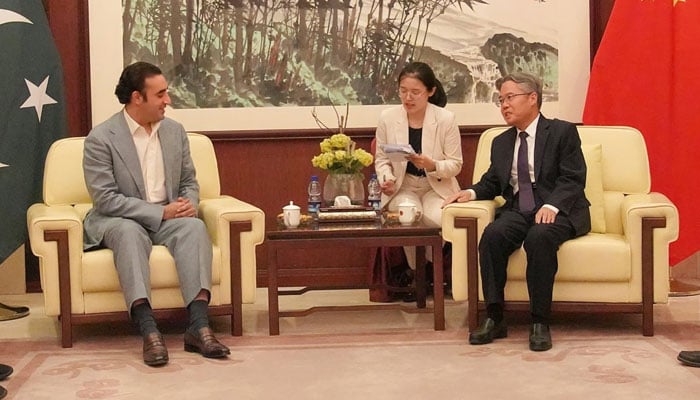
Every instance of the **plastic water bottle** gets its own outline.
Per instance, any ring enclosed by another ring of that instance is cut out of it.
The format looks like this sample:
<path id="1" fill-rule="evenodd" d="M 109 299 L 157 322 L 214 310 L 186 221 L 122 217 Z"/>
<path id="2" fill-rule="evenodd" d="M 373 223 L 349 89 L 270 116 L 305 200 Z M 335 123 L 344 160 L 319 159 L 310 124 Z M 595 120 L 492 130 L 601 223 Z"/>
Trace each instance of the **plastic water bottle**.
<path id="1" fill-rule="evenodd" d="M 317 214 L 320 208 L 322 199 L 322 192 L 321 185 L 318 179 L 318 176 L 312 175 L 308 187 L 308 213 L 312 215 Z"/>
<path id="2" fill-rule="evenodd" d="M 372 207 L 376 211 L 381 211 L 381 187 L 376 174 L 372 174 L 370 179 L 368 183 L 368 206 Z"/>

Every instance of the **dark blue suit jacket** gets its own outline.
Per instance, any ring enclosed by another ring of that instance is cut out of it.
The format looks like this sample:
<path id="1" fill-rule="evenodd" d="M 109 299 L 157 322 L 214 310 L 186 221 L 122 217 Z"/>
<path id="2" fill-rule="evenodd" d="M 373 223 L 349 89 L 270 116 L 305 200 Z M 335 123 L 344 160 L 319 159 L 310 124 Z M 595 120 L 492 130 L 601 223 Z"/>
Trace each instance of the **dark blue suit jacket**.
<path id="1" fill-rule="evenodd" d="M 559 209 L 561 214 L 566 216 L 571 222 L 578 237 L 590 231 L 590 221 L 589 202 L 586 198 L 584 192 L 586 177 L 586 166 L 577 129 L 572 123 L 555 119 L 550 120 L 540 115 L 535 138 L 534 167 L 536 200 L 539 206 L 549 204 Z M 479 182 L 471 187 L 475 192 L 478 199 L 492 199 L 497 196 L 503 196 L 506 201 L 503 209 L 513 208 L 514 198 L 513 189 L 510 183 L 510 177 L 517 134 L 517 129 L 512 127 L 494 138 L 491 149 L 490 166 Z"/>

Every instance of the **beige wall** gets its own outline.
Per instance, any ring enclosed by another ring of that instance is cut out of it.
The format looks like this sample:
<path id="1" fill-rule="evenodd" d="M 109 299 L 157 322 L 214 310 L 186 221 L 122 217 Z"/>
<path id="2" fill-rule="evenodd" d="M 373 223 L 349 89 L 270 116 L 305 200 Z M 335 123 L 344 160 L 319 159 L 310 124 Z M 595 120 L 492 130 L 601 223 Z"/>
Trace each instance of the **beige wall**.
<path id="1" fill-rule="evenodd" d="M 24 263 L 25 253 L 24 246 L 22 246 L 0 265 L 0 294 L 22 294 L 26 293 L 25 273 L 25 261 Z"/>

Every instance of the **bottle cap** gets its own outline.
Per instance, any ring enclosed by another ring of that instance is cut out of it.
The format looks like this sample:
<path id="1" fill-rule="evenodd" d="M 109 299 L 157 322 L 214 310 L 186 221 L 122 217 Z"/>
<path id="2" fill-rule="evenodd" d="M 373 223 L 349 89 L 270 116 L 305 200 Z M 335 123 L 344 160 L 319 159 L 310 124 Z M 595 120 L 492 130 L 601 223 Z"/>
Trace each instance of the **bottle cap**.
<path id="1" fill-rule="evenodd" d="M 377 174 L 376 173 L 372 173 L 371 175 L 371 179 L 375 179 L 377 178 Z"/>
<path id="2" fill-rule="evenodd" d="M 318 176 L 314 175 L 312 175 L 311 178 L 312 181 L 318 181 Z"/>

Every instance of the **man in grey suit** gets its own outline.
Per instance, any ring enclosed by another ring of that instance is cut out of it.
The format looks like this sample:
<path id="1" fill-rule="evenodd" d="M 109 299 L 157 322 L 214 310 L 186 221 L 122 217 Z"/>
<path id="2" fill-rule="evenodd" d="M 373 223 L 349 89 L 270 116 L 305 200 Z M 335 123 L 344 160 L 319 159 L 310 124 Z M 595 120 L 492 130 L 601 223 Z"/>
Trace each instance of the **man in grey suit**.
<path id="1" fill-rule="evenodd" d="M 498 103 L 504 120 L 512 127 L 493 139 L 491 150 L 490 167 L 478 182 L 469 188 L 446 199 L 444 204 L 502 196 L 507 202 L 497 211 L 495 220 L 485 228 L 479 243 L 479 252 L 482 284 L 488 317 L 478 329 L 469 335 L 470 344 L 485 344 L 507 336 L 507 328 L 503 316 L 504 291 L 508 258 L 514 251 L 523 246 L 527 255 L 527 270 L 526 274 L 532 321 L 528 345 L 532 351 L 546 351 L 552 347 L 549 325 L 554 279 L 558 268 L 557 253 L 559 246 L 565 241 L 590 231 L 589 203 L 584 194 L 586 167 L 581 148 L 581 142 L 576 127 L 569 122 L 545 118 L 540 112 L 542 101 L 542 86 L 538 79 L 528 74 L 514 73 L 497 80 L 496 86 L 499 91 Z"/>
<path id="2" fill-rule="evenodd" d="M 83 164 L 85 180 L 94 205 L 84 220 L 84 248 L 105 247 L 112 250 L 121 285 L 132 320 L 136 322 L 143 337 L 143 360 L 150 367 L 168 363 L 168 352 L 163 338 L 156 325 L 150 303 L 150 281 L 149 258 L 153 245 L 165 245 L 175 260 L 183 298 L 189 312 L 189 324 L 184 337 L 184 349 L 211 358 L 225 358 L 231 351 L 215 338 L 209 326 L 208 313 L 212 273 L 212 245 L 203 221 L 197 218 L 199 191 L 186 133 L 181 124 L 165 117 L 165 109 L 170 103 L 167 82 L 160 69 L 150 63 L 138 62 L 125 67 L 121 75 L 115 93 L 124 109 L 91 130 L 85 141 Z"/>

